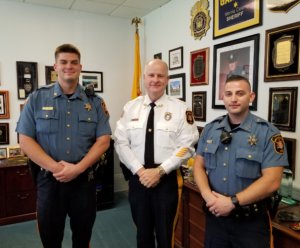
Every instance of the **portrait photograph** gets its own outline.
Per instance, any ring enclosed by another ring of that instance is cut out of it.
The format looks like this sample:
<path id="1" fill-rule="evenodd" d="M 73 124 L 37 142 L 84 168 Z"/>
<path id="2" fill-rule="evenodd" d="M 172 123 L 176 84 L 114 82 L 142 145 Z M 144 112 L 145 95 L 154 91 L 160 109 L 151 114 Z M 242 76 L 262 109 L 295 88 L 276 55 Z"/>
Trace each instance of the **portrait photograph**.
<path id="1" fill-rule="evenodd" d="M 213 89 L 212 108 L 221 109 L 225 109 L 223 102 L 223 95 L 224 91 L 225 83 L 228 78 L 233 75 L 240 75 L 246 77 L 250 82 L 252 91 L 257 92 L 258 75 L 259 33 L 254 35 L 250 36 L 215 45 L 214 48 L 214 63 L 215 65 L 213 69 Z M 250 106 L 251 110 L 257 110 L 257 97 Z"/>

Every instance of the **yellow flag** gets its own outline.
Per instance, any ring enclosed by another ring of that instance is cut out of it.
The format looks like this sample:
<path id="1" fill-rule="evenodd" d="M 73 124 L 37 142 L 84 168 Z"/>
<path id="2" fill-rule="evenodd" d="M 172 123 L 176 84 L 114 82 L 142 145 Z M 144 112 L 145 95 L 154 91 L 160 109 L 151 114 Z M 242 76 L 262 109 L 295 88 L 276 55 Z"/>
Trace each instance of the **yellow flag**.
<path id="1" fill-rule="evenodd" d="M 141 70 L 140 56 L 139 41 L 139 35 L 137 30 L 135 33 L 135 44 L 134 63 L 134 74 L 133 81 L 131 98 L 133 99 L 137 97 L 141 94 L 140 88 Z"/>

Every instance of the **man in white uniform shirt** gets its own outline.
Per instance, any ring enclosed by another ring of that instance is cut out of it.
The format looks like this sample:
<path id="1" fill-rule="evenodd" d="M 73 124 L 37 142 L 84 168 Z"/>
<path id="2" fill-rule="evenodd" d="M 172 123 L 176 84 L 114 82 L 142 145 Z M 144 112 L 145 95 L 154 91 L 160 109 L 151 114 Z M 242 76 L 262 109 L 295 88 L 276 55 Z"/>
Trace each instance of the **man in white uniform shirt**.
<path id="1" fill-rule="evenodd" d="M 192 114 L 184 102 L 165 94 L 165 90 L 169 80 L 167 64 L 161 60 L 155 59 L 147 63 L 144 70 L 144 83 L 147 94 L 130 101 L 124 107 L 122 116 L 117 123 L 117 127 L 115 131 L 115 147 L 121 161 L 132 172 L 129 181 L 129 199 L 133 220 L 137 228 L 137 248 L 154 248 L 157 242 L 157 247 L 164 248 L 169 248 L 173 247 L 173 235 L 175 219 L 180 196 L 178 190 L 181 185 L 179 184 L 181 176 L 178 170 L 181 164 L 193 155 L 194 151 L 194 145 L 198 140 L 199 135 L 193 118 L 189 118 Z M 146 132 L 154 133 L 154 140 L 153 144 L 154 150 L 153 162 L 149 163 L 145 157 L 152 153 L 147 144 L 145 149 Z M 151 108 L 154 108 L 154 126 L 150 128 L 147 123 Z"/>

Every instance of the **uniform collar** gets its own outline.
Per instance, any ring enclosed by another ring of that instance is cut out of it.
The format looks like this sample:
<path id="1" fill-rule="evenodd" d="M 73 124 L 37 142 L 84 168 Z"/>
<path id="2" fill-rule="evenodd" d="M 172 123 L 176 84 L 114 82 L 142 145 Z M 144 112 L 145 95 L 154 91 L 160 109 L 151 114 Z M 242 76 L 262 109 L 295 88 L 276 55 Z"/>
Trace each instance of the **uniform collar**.
<path id="1" fill-rule="evenodd" d="M 238 128 L 250 132 L 252 124 L 254 120 L 254 115 L 249 112 L 249 113 L 244 121 L 240 124 Z M 228 115 L 226 115 L 220 123 L 218 128 L 223 129 L 229 132 L 231 131 L 231 129 L 229 123 Z"/>
<path id="2" fill-rule="evenodd" d="M 164 96 L 163 94 L 159 99 L 155 101 L 156 106 L 161 107 L 163 106 L 167 98 L 167 96 L 164 92 Z M 148 94 L 146 94 L 144 100 L 144 105 L 147 106 L 152 102 L 149 97 Z"/>
<path id="3" fill-rule="evenodd" d="M 86 95 L 82 87 L 78 84 L 75 92 L 70 99 L 74 99 L 78 98 L 82 100 L 87 97 L 86 96 Z M 64 94 L 58 82 L 56 82 L 53 89 L 53 98 L 60 97 Z"/>

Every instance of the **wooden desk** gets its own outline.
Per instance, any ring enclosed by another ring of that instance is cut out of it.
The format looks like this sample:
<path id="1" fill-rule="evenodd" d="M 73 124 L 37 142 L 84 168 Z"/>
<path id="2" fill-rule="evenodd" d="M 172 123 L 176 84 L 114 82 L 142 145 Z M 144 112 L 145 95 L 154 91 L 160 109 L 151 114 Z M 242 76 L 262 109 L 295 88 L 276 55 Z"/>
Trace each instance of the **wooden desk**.
<path id="1" fill-rule="evenodd" d="M 184 182 L 182 199 L 179 216 L 179 220 L 176 228 L 175 237 L 175 248 L 195 248 L 204 247 L 205 221 L 205 215 L 202 209 L 203 200 L 196 186 L 188 182 Z M 292 230 L 288 227 L 289 222 L 280 222 L 276 216 L 272 222 L 274 238 L 274 244 L 275 248 L 300 248 L 300 232 Z M 292 207 L 287 207 L 284 209 L 296 208 L 298 212 L 300 205 Z"/>

